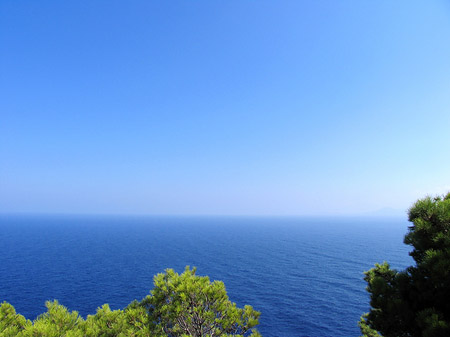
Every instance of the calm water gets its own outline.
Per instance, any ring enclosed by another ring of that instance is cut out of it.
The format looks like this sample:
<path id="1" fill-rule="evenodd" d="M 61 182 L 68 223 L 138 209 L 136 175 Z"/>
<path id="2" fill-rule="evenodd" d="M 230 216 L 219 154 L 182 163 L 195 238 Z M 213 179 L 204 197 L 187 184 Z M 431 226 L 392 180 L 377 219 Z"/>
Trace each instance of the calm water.
<path id="1" fill-rule="evenodd" d="M 82 316 L 95 313 L 97 307 L 108 302 L 113 309 L 122 308 L 134 299 L 142 299 L 153 286 L 152 276 L 169 267 L 181 273 L 186 265 L 197 266 L 197 274 L 224 281 L 231 300 L 241 306 L 249 304 L 262 313 L 259 329 L 263 336 L 359 336 L 358 322 L 360 315 L 368 310 L 368 299 L 362 272 L 372 267 L 375 262 L 389 261 L 395 268 L 403 268 L 413 262 L 408 255 L 409 247 L 401 244 L 408 225 L 405 220 L 394 219 L 324 218 L 320 219 L 294 218 L 213 218 L 49 217 L 22 217 L 0 216 L 0 301 L 5 300 L 13 304 L 18 312 L 31 319 L 45 311 L 44 302 L 50 299 L 57 299 L 71 310 L 78 310 Z"/>

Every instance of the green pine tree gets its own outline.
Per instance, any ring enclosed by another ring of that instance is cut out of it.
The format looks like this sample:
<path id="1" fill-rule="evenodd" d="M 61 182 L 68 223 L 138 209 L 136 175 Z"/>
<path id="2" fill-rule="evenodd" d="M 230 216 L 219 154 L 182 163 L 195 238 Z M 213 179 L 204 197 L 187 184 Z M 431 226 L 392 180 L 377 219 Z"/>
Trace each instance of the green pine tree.
<path id="1" fill-rule="evenodd" d="M 369 313 L 361 317 L 360 326 L 362 334 L 367 337 L 381 335 L 387 337 L 450 337 L 450 193 L 443 197 L 427 197 L 416 202 L 409 210 L 409 221 L 413 223 L 404 239 L 405 244 L 411 245 L 413 249 L 410 254 L 416 263 L 403 271 L 392 270 L 388 263 L 378 264 L 365 274 L 365 279 L 368 284 L 367 289 L 371 298 L 371 309 Z"/>

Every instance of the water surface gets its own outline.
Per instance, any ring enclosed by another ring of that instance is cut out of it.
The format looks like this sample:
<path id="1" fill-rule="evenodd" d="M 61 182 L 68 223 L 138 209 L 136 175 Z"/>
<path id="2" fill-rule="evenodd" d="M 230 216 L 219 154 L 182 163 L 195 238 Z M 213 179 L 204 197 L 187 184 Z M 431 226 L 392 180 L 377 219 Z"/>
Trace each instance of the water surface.
<path id="1" fill-rule="evenodd" d="M 403 268 L 413 262 L 408 255 L 409 247 L 402 243 L 408 224 L 404 219 L 362 218 L 314 218 L 160 217 L 0 216 L 0 301 L 5 300 L 13 304 L 18 312 L 31 319 L 45 311 L 44 301 L 53 299 L 84 316 L 95 313 L 97 307 L 108 302 L 113 309 L 122 308 L 134 299 L 143 299 L 153 286 L 153 276 L 167 268 L 182 272 L 186 265 L 197 266 L 197 274 L 224 281 L 231 300 L 241 306 L 249 304 L 262 313 L 259 328 L 264 337 L 303 336 L 359 336 L 358 321 L 361 314 L 370 308 L 362 273 L 378 262 L 389 261 L 395 268 Z"/>

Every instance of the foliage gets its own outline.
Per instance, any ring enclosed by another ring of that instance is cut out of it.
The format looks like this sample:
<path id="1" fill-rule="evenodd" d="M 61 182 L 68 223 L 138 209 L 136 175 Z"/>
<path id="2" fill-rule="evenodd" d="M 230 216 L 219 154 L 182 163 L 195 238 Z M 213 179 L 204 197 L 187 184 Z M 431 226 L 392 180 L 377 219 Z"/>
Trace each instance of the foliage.
<path id="1" fill-rule="evenodd" d="M 27 326 L 31 325 L 31 322 L 27 320 L 21 315 L 17 314 L 13 306 L 7 302 L 3 302 L 0 306 L 0 336 L 5 337 L 13 337 L 19 335 Z"/>
<path id="2" fill-rule="evenodd" d="M 60 336 L 78 336 L 75 334 L 70 333 L 77 330 L 83 322 L 77 311 L 70 312 L 56 301 L 46 301 L 47 312 L 41 315 L 35 320 L 33 325 L 25 329 L 25 336 L 59 337 Z"/>
<path id="3" fill-rule="evenodd" d="M 181 275 L 168 268 L 164 274 L 158 274 L 154 279 L 155 287 L 148 298 L 144 301 L 149 311 L 150 318 L 157 333 L 163 336 L 193 336 L 197 337 L 204 336 L 223 336 L 228 335 L 243 336 L 258 323 L 259 313 L 250 306 L 246 306 L 242 309 L 238 308 L 228 298 L 223 282 L 217 281 L 211 282 L 207 276 L 203 277 L 195 276 L 196 268 L 190 270 L 188 266 Z M 256 330 L 252 336 L 257 336 Z"/>
<path id="4" fill-rule="evenodd" d="M 159 274 L 154 278 L 155 288 L 142 302 L 134 301 L 123 310 L 113 310 L 106 304 L 97 309 L 96 315 L 88 315 L 85 321 L 76 311 L 70 312 L 56 301 L 46 303 L 47 311 L 32 322 L 19 315 L 11 304 L 5 302 L 0 305 L 0 337 L 98 337 L 146 337 L 155 336 L 159 337 L 186 336 L 241 336 L 248 335 L 253 327 L 258 324 L 259 313 L 250 306 L 240 309 L 228 299 L 223 283 L 218 281 L 210 282 L 208 277 L 200 277 L 195 275 L 195 269 L 191 270 L 187 267 L 186 271 L 180 275 L 169 269 L 163 274 Z M 251 336 L 255 337 L 260 336 L 255 329 Z"/>
<path id="5" fill-rule="evenodd" d="M 377 332 L 386 337 L 423 337 L 450 336 L 450 193 L 443 197 L 427 197 L 416 202 L 409 211 L 409 221 L 413 223 L 409 228 L 404 240 L 405 244 L 411 245 L 413 249 L 410 254 L 414 258 L 415 264 L 400 272 L 392 269 L 386 262 L 382 264 L 376 264 L 374 268 L 365 273 L 365 279 L 368 284 L 367 289 L 371 297 L 371 311 L 361 318 L 360 325 L 363 336 L 377 336 Z"/>
<path id="6" fill-rule="evenodd" d="M 119 336 L 120 337 L 130 336 L 137 337 L 151 336 L 151 333 L 149 329 L 148 316 L 144 308 L 139 305 L 133 305 L 129 306 L 124 310 L 118 310 L 112 311 L 107 303 L 100 308 L 98 308 L 96 314 L 88 316 L 82 330 L 86 336 L 111 337 Z"/>

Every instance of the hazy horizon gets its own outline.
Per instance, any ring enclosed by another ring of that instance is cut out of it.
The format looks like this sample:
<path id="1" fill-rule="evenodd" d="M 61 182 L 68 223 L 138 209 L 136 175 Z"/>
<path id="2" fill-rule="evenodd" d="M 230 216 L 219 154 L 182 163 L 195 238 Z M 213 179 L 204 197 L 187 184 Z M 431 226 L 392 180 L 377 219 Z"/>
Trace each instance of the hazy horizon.
<path id="1" fill-rule="evenodd" d="M 0 216 L 78 216 L 82 217 L 86 216 L 115 217 L 179 217 L 229 217 L 244 218 L 248 217 L 263 218 L 267 217 L 268 218 L 299 218 L 342 217 L 369 217 L 367 218 L 390 217 L 403 217 L 407 220 L 407 210 L 394 209 L 390 208 L 383 208 L 381 209 L 356 213 L 336 213 L 332 214 L 318 213 L 292 214 L 219 214 L 197 213 L 173 213 L 169 214 L 157 213 L 121 213 L 79 212 L 32 212 L 28 211 L 12 212 L 0 212 Z"/>

